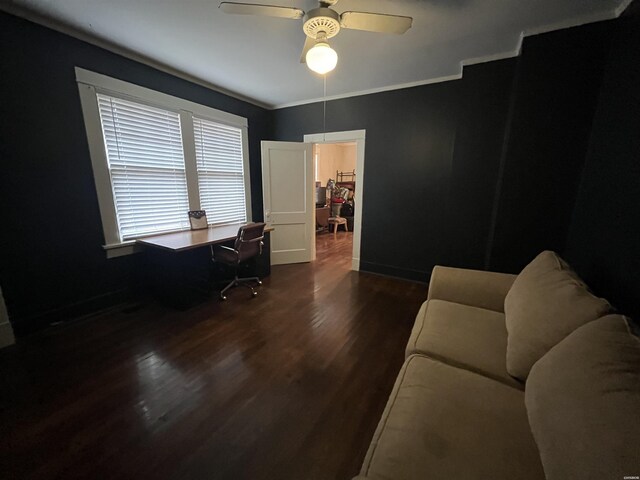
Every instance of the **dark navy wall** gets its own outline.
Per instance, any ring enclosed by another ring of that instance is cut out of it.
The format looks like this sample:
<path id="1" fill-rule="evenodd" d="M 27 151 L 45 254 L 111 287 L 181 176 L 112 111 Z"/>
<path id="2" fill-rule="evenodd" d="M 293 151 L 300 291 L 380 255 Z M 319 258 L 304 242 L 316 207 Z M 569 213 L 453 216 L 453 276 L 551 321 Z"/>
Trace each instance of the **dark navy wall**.
<path id="1" fill-rule="evenodd" d="M 458 111 L 458 123 L 451 176 L 452 189 L 449 198 L 448 216 L 452 226 L 447 240 L 448 254 L 444 260 L 450 265 L 468 268 L 482 269 L 488 266 L 490 247 L 492 243 L 492 221 L 496 192 L 500 177 L 500 166 L 503 161 L 503 147 L 506 140 L 507 123 L 510 115 L 517 60 L 508 60 L 465 68 L 460 93 Z"/>
<path id="2" fill-rule="evenodd" d="M 593 289 L 610 300 L 620 311 L 640 320 L 640 3 L 634 2 L 618 24 L 594 123 L 589 150 L 574 214 L 566 250 L 566 257 Z"/>
<path id="3" fill-rule="evenodd" d="M 327 131 L 367 129 L 366 142 L 361 269 L 426 281 L 434 264 L 517 272 L 542 250 L 549 248 L 563 252 L 585 157 L 614 22 L 604 22 L 526 38 L 521 57 L 465 68 L 462 80 L 327 102 Z M 322 132 L 322 103 L 278 110 L 274 114 L 276 139 L 300 141 L 304 133 Z"/>
<path id="4" fill-rule="evenodd" d="M 548 249 L 560 252 L 564 250 L 575 199 L 588 146 L 590 133 L 608 54 L 614 21 L 594 24 L 526 38 L 518 62 L 513 110 L 505 153 L 504 175 L 502 180 L 491 257 L 491 268 L 502 271 L 518 272 L 542 250 Z"/>
<path id="5" fill-rule="evenodd" d="M 597 292 L 635 313 L 639 288 L 638 187 L 639 73 L 637 13 L 626 19 L 579 27 L 525 39 L 522 57 L 467 67 L 461 80 L 327 102 L 326 131 L 367 130 L 361 263 L 362 269 L 426 282 L 435 264 L 516 272 L 542 249 L 553 248 L 565 254 Z M 53 320 L 83 313 L 109 303 L 136 284 L 137 258 L 133 256 L 107 260 L 101 247 L 104 241 L 74 71 L 78 66 L 249 118 L 252 183 L 252 205 L 256 219 L 261 218 L 260 139 L 301 141 L 304 134 L 323 131 L 322 103 L 269 111 L 185 81 L 46 28 L 0 12 L 0 57 L 4 66 L 0 78 L 0 212 L 0 281 L 14 327 L 21 334 Z"/>
<path id="6" fill-rule="evenodd" d="M 365 166 L 361 260 L 361 269 L 427 282 L 432 268 L 436 263 L 481 268 L 486 248 L 501 147 L 515 60 L 505 60 L 468 68 L 462 80 L 331 101 L 326 104 L 326 131 L 337 131 L 366 129 Z M 304 134 L 321 132 L 323 127 L 323 108 L 321 103 L 274 111 L 275 139 L 300 142 Z"/>
<path id="7" fill-rule="evenodd" d="M 253 211 L 261 218 L 260 140 L 270 136 L 270 113 L 263 109 L 177 78 L 68 36 L 7 14 L 0 12 L 0 57 L 2 64 L 0 79 L 0 209 L 2 217 L 0 232 L 0 282 L 14 329 L 18 334 L 30 331 L 49 322 L 89 311 L 109 303 L 133 286 L 138 260 L 135 255 L 107 260 L 101 246 L 104 240 L 74 69 L 77 66 L 248 118 L 252 182 Z"/>

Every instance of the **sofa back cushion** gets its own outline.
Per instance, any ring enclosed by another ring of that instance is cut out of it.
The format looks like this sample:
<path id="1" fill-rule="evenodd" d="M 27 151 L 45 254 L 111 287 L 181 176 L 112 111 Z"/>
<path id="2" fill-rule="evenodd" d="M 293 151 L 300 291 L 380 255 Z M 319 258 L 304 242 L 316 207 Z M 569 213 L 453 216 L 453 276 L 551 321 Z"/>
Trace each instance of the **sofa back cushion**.
<path id="1" fill-rule="evenodd" d="M 607 301 L 591 294 L 586 286 L 564 261 L 554 252 L 544 251 L 522 270 L 505 298 L 505 310 L 508 339 L 506 360 L 508 374 L 525 381 L 532 366 L 555 345 L 577 328 L 610 312 L 612 308 Z"/>
<path id="2" fill-rule="evenodd" d="M 583 480 L 635 478 L 640 472 L 640 339 L 631 332 L 626 318 L 619 315 L 609 315 L 580 327 L 552 349 L 532 369 L 526 385 L 525 400 L 529 421 L 541 458 L 547 480 L 579 479 Z"/>

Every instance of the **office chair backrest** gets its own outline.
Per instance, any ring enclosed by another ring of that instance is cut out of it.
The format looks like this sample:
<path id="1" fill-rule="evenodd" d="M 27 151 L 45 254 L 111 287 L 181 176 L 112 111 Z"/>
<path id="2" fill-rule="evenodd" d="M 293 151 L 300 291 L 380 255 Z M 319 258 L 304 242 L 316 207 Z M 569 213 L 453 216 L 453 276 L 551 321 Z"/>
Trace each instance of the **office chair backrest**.
<path id="1" fill-rule="evenodd" d="M 263 240 L 264 236 L 265 223 L 252 223 L 240 227 L 235 243 L 234 248 L 238 253 L 238 261 L 241 262 L 252 257 L 259 255 L 262 253 Z"/>

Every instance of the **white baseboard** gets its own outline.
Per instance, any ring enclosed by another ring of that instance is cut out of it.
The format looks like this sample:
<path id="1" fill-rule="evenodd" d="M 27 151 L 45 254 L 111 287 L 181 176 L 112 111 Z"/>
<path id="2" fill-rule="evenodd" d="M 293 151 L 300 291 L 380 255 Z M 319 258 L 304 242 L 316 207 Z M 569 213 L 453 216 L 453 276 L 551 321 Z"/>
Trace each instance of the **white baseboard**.
<path id="1" fill-rule="evenodd" d="M 359 258 L 352 258 L 352 270 L 355 271 L 359 271 L 360 269 L 360 262 Z"/>
<path id="2" fill-rule="evenodd" d="M 15 344 L 15 339 L 12 328 L 10 323 L 6 322 L 1 324 L 0 325 L 0 348 L 3 348 L 7 346 Z"/>

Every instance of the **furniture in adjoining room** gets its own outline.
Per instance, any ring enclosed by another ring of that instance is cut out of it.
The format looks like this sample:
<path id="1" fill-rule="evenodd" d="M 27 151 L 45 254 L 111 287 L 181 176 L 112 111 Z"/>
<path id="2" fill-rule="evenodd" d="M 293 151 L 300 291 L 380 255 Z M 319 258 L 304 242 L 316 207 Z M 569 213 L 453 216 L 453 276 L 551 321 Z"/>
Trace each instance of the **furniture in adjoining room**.
<path id="1" fill-rule="evenodd" d="M 353 170 L 350 172 L 340 171 L 336 171 L 336 183 L 340 185 L 345 184 L 351 184 L 355 187 L 356 172 Z"/>
<path id="2" fill-rule="evenodd" d="M 316 208 L 315 212 L 316 214 L 316 231 L 318 232 L 330 229 L 329 228 L 330 206 L 324 206 L 322 207 Z"/>
<path id="3" fill-rule="evenodd" d="M 337 238 L 337 232 L 338 226 L 343 225 L 345 229 L 346 233 L 347 232 L 349 231 L 347 223 L 347 219 L 343 217 L 329 217 L 328 220 L 328 224 L 333 226 L 333 232 L 334 238 Z"/>
<path id="4" fill-rule="evenodd" d="M 431 277 L 427 298 L 419 311 L 406 348 L 405 360 L 369 447 L 358 480 L 485 479 L 551 480 L 623 478 L 640 473 L 640 340 L 634 332 L 632 320 L 615 313 L 607 301 L 592 294 L 575 272 L 555 252 L 545 251 L 537 257 L 518 275 L 435 266 Z"/>
<path id="5" fill-rule="evenodd" d="M 265 225 L 265 223 L 255 223 L 244 225 L 239 228 L 233 248 L 222 245 L 212 246 L 212 260 L 234 268 L 235 277 L 220 292 L 220 297 L 223 301 L 227 299 L 226 293 L 231 287 L 242 285 L 250 289 L 253 297 L 257 297 L 257 293 L 251 284 L 262 285 L 261 279 L 257 276 L 245 277 L 238 277 L 238 270 L 241 264 L 262 254 Z"/>
<path id="6" fill-rule="evenodd" d="M 335 185 L 341 189 L 346 189 L 348 192 L 344 201 L 336 210 L 332 216 L 339 216 L 347 219 L 345 226 L 345 231 L 353 231 L 354 227 L 355 198 L 356 180 L 356 174 L 355 169 L 351 171 L 336 171 L 336 178 Z"/>
<path id="7" fill-rule="evenodd" d="M 319 186 L 320 181 L 319 183 L 318 181 L 317 184 L 315 188 L 315 200 L 316 208 L 320 208 L 326 206 L 327 204 L 327 188 L 325 187 Z"/>

